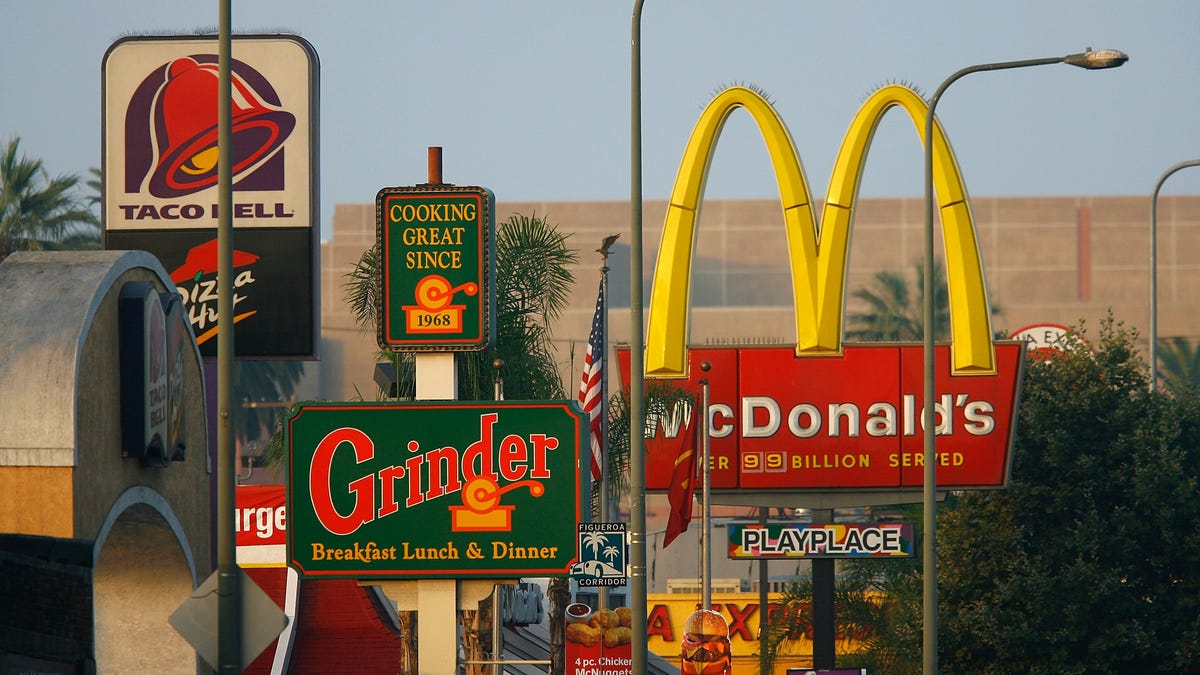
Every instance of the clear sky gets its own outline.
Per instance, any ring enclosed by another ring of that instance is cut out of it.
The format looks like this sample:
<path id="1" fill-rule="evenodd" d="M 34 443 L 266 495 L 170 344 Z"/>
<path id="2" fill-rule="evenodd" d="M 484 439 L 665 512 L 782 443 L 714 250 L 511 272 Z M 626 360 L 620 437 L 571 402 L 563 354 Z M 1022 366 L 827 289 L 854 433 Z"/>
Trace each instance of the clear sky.
<path id="1" fill-rule="evenodd" d="M 1148 194 L 1167 167 L 1200 156 L 1200 3 L 1193 0 L 934 0 L 900 1 L 800 0 L 645 0 L 641 19 L 643 194 L 646 200 L 667 198 L 688 135 L 706 101 L 727 84 L 751 84 L 769 94 L 796 142 L 815 198 L 823 197 L 837 148 L 854 112 L 872 90 L 889 82 L 908 82 L 929 96 L 950 73 L 972 64 L 1062 55 L 1089 48 L 1119 48 L 1131 57 L 1122 69 L 1090 72 L 1062 65 L 972 75 L 952 85 L 937 108 L 974 196 Z M 321 221 L 327 233 L 334 203 L 371 203 L 380 188 L 425 182 L 427 146 L 443 146 L 445 181 L 490 187 L 500 201 L 628 200 L 630 193 L 630 57 L 632 0 L 341 0 L 233 0 L 234 32 L 288 32 L 309 40 L 320 57 Z M 101 64 L 106 49 L 122 35 L 216 31 L 218 0 L 0 0 L 0 138 L 20 136 L 24 153 L 43 159 L 50 173 L 82 173 L 101 164 Z M 745 112 L 732 116 L 713 160 L 707 195 L 714 198 L 757 198 L 777 196 L 763 143 Z M 880 125 L 862 186 L 865 196 L 921 196 L 921 148 L 908 117 L 894 111 Z M 1200 194 L 1200 169 L 1173 176 L 1162 193 Z"/>

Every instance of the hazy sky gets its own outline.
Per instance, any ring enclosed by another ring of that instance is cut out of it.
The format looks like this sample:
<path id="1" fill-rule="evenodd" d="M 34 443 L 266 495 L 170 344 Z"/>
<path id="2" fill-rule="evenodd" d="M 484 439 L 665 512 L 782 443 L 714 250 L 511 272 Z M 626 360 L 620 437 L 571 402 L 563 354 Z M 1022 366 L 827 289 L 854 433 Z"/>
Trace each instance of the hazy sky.
<path id="1" fill-rule="evenodd" d="M 646 0 L 641 18 L 643 193 L 647 201 L 667 197 L 688 135 L 705 103 L 726 84 L 749 83 L 768 93 L 794 137 L 815 198 L 823 198 L 834 156 L 851 117 L 870 92 L 889 81 L 911 83 L 929 96 L 947 76 L 968 65 L 1114 48 L 1130 54 L 1130 62 L 1117 70 L 1089 72 L 1063 65 L 971 75 L 950 87 L 937 108 L 974 196 L 1149 194 L 1161 173 L 1177 162 L 1200 157 L 1200 5 L 1196 0 L 1029 0 L 983 1 Z M 380 188 L 425 182 L 427 146 L 443 146 L 445 181 L 490 187 L 500 201 L 628 200 L 630 193 L 630 56 L 632 1 L 598 0 L 373 0 L 233 0 L 234 32 L 288 32 L 309 40 L 320 57 L 321 222 L 326 233 L 334 204 L 371 202 Z M 43 159 L 51 173 L 82 173 L 101 164 L 101 62 L 107 48 L 123 35 L 189 33 L 218 26 L 218 0 L 1 0 L 0 42 L 0 138 L 20 136 L 25 153 Z M 707 196 L 716 198 L 758 198 L 778 195 L 763 144 L 747 114 L 732 116 L 712 164 Z M 863 184 L 865 196 L 921 196 L 921 148 L 909 119 L 896 110 L 881 123 Z M 1200 193 L 1200 169 L 1173 176 L 1163 193 Z"/>

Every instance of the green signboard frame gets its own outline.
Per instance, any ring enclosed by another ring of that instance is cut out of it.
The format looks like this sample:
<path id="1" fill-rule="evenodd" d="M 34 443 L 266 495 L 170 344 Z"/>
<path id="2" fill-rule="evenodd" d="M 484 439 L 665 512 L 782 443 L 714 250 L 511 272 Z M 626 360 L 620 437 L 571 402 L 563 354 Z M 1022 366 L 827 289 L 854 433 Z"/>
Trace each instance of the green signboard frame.
<path id="1" fill-rule="evenodd" d="M 490 190 L 478 186 L 427 185 L 411 187 L 396 187 L 380 189 L 376 199 L 380 278 L 378 342 L 382 349 L 394 351 L 481 351 L 491 345 L 495 331 L 494 196 Z"/>
<path id="2" fill-rule="evenodd" d="M 565 576 L 578 558 L 576 534 L 582 511 L 581 451 L 586 425 L 575 401 L 443 402 L 420 401 L 375 403 L 308 403 L 298 406 L 284 425 L 289 469 L 287 562 L 303 577 L 390 579 L 547 576 Z"/>

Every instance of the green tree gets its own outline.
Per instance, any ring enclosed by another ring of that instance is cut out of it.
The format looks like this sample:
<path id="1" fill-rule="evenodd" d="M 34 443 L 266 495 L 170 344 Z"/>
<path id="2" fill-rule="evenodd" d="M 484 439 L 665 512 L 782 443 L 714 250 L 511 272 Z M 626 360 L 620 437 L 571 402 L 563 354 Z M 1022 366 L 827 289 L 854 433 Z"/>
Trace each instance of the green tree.
<path id="1" fill-rule="evenodd" d="M 629 460 L 631 449 L 631 421 L 630 392 L 626 390 L 610 395 L 607 411 L 608 419 L 606 454 L 608 483 L 607 492 L 610 504 L 618 504 L 629 496 Z M 664 416 L 681 405 L 696 407 L 696 397 L 670 382 L 653 380 L 646 383 L 643 393 L 644 420 L 650 420 L 654 415 Z M 599 491 L 591 490 L 591 514 L 596 515 L 599 511 Z M 697 417 L 693 413 L 692 424 L 696 423 Z"/>
<path id="2" fill-rule="evenodd" d="M 1010 487 L 1004 490 L 968 493 L 939 519 L 940 660 L 946 672 L 997 673 L 1114 673 L 1185 672 L 1200 660 L 1200 509 L 1200 400 L 1187 391 L 1170 396 L 1150 392 L 1132 334 L 1108 317 L 1101 325 L 1100 338 L 1090 346 L 1072 342 L 1064 359 L 1027 363 Z"/>
<path id="3" fill-rule="evenodd" d="M 16 250 L 54 250 L 93 249 L 99 247 L 99 219 L 87 206 L 87 199 L 76 194 L 80 179 L 75 175 L 49 176 L 41 161 L 19 153 L 19 139 L 13 137 L 0 151 L 0 261 Z"/>

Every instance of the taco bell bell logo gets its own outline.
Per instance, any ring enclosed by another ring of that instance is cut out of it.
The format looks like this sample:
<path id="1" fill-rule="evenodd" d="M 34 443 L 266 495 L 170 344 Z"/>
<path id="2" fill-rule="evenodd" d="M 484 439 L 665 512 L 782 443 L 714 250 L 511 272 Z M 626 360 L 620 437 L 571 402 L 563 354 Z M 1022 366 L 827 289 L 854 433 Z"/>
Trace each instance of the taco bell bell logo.
<path id="1" fill-rule="evenodd" d="M 147 192 L 157 198 L 177 198 L 211 187 L 217 183 L 217 154 L 218 68 L 216 55 L 201 54 L 177 58 L 153 70 L 136 90 L 130 100 L 126 118 L 127 141 L 125 175 L 125 193 Z M 277 190 L 283 187 L 282 147 L 296 125 L 295 116 L 284 109 L 273 87 L 259 72 L 242 62 L 234 60 L 231 66 L 233 157 L 233 179 L 242 189 Z"/>

